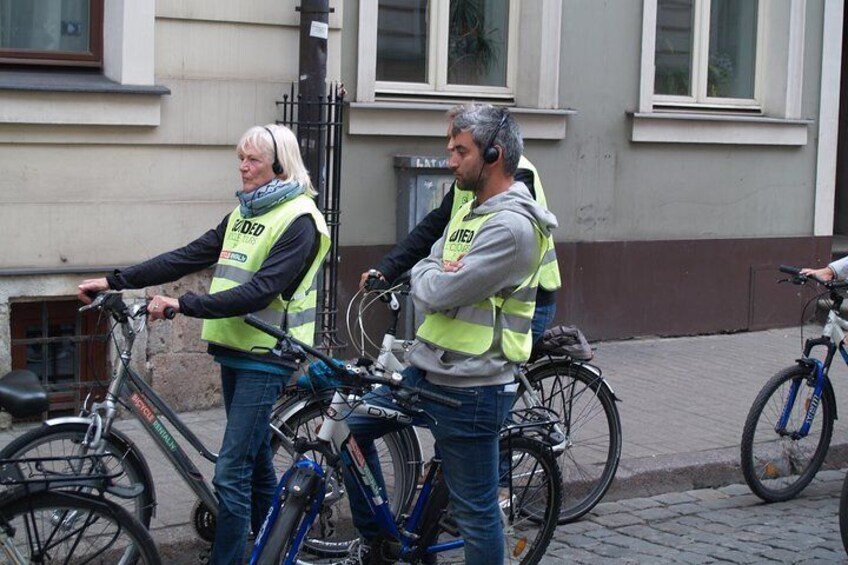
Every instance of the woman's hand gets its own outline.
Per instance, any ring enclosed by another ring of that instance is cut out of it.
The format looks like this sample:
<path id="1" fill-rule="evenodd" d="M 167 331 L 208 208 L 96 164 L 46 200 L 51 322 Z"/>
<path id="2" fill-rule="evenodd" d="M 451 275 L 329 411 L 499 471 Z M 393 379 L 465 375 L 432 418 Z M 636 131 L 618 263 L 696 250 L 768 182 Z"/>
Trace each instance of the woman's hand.
<path id="1" fill-rule="evenodd" d="M 171 307 L 177 314 L 180 311 L 178 299 L 168 297 L 160 295 L 155 295 L 148 304 L 147 309 L 149 321 L 165 319 L 165 309 Z"/>
<path id="2" fill-rule="evenodd" d="M 90 304 L 93 300 L 95 294 L 104 291 L 109 290 L 109 286 L 105 277 L 103 278 L 89 279 L 83 280 L 81 284 L 78 285 L 78 299 L 85 304 Z"/>

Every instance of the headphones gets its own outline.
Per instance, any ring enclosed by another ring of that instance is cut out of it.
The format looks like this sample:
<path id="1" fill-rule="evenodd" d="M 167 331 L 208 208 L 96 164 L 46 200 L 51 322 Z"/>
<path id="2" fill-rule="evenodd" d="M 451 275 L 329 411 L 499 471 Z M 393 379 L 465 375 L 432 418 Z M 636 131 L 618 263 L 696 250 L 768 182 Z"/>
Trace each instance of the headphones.
<path id="1" fill-rule="evenodd" d="M 487 145 L 482 154 L 483 161 L 487 164 L 492 164 L 500 157 L 500 149 L 494 145 L 493 145 L 498 134 L 501 129 L 505 124 L 508 114 L 506 110 L 502 110 L 502 116 Z"/>
<path id="2" fill-rule="evenodd" d="M 274 161 L 272 165 L 272 170 L 275 175 L 279 175 L 283 173 L 284 169 L 278 158 L 278 151 L 277 146 L 274 135 L 268 127 L 262 126 L 269 134 L 271 138 L 273 146 L 273 151 Z M 496 155 L 495 160 L 498 159 Z"/>

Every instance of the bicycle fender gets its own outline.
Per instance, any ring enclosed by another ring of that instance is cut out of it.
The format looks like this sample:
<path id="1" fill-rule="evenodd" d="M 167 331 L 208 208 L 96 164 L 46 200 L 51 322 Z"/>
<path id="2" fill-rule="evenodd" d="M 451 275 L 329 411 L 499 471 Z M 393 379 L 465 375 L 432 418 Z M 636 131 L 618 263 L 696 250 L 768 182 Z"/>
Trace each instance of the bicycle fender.
<path id="1" fill-rule="evenodd" d="M 573 364 L 582 368 L 593 374 L 599 379 L 601 386 L 605 387 L 615 402 L 623 402 L 615 393 L 608 381 L 602 376 L 602 372 L 600 368 L 590 363 L 575 361 Z"/>
<path id="2" fill-rule="evenodd" d="M 147 462 L 134 442 L 122 432 L 112 427 L 108 433 L 112 441 L 123 450 L 127 452 L 127 457 L 134 459 L 142 473 L 147 484 L 150 485 L 150 494 L 152 506 L 152 516 L 156 516 L 158 505 L 155 490 L 155 484 Z M 79 425 L 88 426 L 91 422 L 90 418 L 73 416 L 48 419 L 42 423 L 43 426 L 52 427 L 64 425 Z"/>

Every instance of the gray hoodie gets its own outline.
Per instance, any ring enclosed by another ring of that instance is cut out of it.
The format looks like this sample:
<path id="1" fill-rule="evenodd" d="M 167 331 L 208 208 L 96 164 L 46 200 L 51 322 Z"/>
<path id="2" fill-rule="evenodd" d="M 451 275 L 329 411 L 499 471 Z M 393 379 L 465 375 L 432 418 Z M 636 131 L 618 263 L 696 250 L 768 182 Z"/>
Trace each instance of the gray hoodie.
<path id="1" fill-rule="evenodd" d="M 415 265 L 411 272 L 412 296 L 416 307 L 423 313 L 442 311 L 450 315 L 453 308 L 473 304 L 495 295 L 509 296 L 533 270 L 539 267 L 539 237 L 532 223 L 546 236 L 557 226 L 556 217 L 535 202 L 524 183 L 517 182 L 507 191 L 492 197 L 471 211 L 472 216 L 501 211 L 483 224 L 472 243 L 468 252 L 461 260 L 463 266 L 458 272 L 448 273 L 442 271 L 442 256 L 445 234 L 433 246 L 429 256 Z M 512 383 L 517 366 L 505 358 L 500 348 L 500 327 L 496 326 L 493 346 L 481 356 L 472 357 L 449 352 L 416 340 L 406 356 L 410 364 L 426 371 L 428 381 L 441 386 L 468 387 Z"/>

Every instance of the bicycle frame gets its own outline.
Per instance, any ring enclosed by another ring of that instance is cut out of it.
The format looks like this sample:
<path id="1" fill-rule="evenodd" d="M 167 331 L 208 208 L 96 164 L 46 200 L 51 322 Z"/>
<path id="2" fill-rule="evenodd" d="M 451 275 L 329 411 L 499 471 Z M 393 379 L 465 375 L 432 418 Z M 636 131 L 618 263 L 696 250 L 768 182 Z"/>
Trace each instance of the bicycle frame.
<path id="1" fill-rule="evenodd" d="M 809 368 L 811 373 L 810 378 L 814 383 L 814 390 L 809 402 L 802 426 L 798 431 L 789 435 L 793 439 L 799 439 L 807 436 L 821 401 L 822 395 L 828 385 L 828 374 L 835 352 L 839 351 L 844 361 L 848 366 L 848 352 L 845 348 L 846 329 L 848 331 L 848 322 L 838 314 L 842 301 L 842 297 L 836 297 L 829 311 L 827 320 L 822 331 L 822 337 L 806 341 L 802 358 L 797 361 Z M 785 429 L 791 415 L 800 385 L 800 380 L 796 380 L 791 384 L 786 403 L 774 431 L 782 436 L 787 435 Z M 823 361 L 810 356 L 814 347 L 826 347 L 826 353 Z"/>
<path id="2" fill-rule="evenodd" d="M 421 525 L 425 509 L 433 489 L 432 483 L 439 462 L 438 453 L 421 489 L 420 494 L 411 512 L 399 527 L 391 510 L 389 502 L 381 490 L 358 445 L 352 435 L 345 419 L 349 415 L 355 413 L 387 421 L 411 424 L 413 419 L 404 412 L 368 404 L 355 395 L 344 396 L 336 390 L 315 442 L 311 442 L 303 449 L 316 451 L 327 459 L 329 465 L 344 465 L 351 471 L 357 486 L 365 493 L 369 507 L 381 530 L 400 542 L 400 558 L 409 557 L 417 548 L 417 531 Z M 305 518 L 299 526 L 283 564 L 294 564 L 301 545 L 311 527 L 326 494 L 326 474 L 321 466 L 298 450 L 300 454 L 295 464 L 286 471 L 281 480 L 271 508 L 257 538 L 249 564 L 255 564 L 267 541 L 266 537 L 269 526 L 277 517 L 288 490 L 291 486 L 299 470 L 315 474 L 320 477 L 319 486 Z M 462 539 L 426 547 L 426 553 L 436 553 L 455 549 L 465 545 Z"/>

